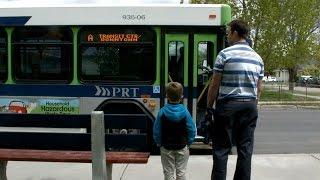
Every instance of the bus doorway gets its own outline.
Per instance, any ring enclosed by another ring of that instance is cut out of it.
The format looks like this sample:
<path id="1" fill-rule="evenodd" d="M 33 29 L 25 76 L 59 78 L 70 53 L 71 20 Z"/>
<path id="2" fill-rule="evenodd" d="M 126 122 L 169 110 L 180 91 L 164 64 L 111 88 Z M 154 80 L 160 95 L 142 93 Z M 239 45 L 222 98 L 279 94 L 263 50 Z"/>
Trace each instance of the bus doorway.
<path id="1" fill-rule="evenodd" d="M 207 103 L 207 96 L 208 88 L 213 69 L 215 59 L 217 52 L 217 45 L 216 47 L 217 40 L 217 36 L 209 34 L 194 34 L 194 40 L 193 67 L 193 95 L 193 105 L 192 103 L 193 111 L 193 117 L 196 122 L 198 128 L 201 120 L 203 120 L 205 115 Z"/>
<path id="2" fill-rule="evenodd" d="M 217 36 L 212 34 L 165 34 L 165 84 L 171 81 L 176 81 L 181 83 L 184 88 L 184 105 L 187 106 L 197 126 L 199 125 L 200 120 L 204 118 L 205 110 L 206 110 L 208 82 L 211 76 L 215 57 L 217 53 Z"/>

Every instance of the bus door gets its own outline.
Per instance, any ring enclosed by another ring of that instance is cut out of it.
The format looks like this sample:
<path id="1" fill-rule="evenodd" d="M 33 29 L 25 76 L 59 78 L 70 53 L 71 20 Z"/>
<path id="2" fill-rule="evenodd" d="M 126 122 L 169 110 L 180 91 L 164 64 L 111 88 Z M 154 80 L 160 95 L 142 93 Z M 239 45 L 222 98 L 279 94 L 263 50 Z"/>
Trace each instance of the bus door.
<path id="1" fill-rule="evenodd" d="M 184 105 L 187 105 L 188 89 L 188 41 L 189 35 L 187 34 L 166 34 L 165 37 L 165 84 L 172 81 L 180 82 L 183 85 L 184 89 L 184 96 L 183 101 Z"/>
<path id="2" fill-rule="evenodd" d="M 193 88 L 192 88 L 194 92 L 192 92 L 193 96 L 192 113 L 193 118 L 197 123 L 198 126 L 201 119 L 203 119 L 205 114 L 207 101 L 207 94 L 209 82 L 212 74 L 212 71 L 216 55 L 217 55 L 217 36 L 210 34 L 194 34 L 194 44 L 193 51 L 194 49 L 193 58 Z"/>

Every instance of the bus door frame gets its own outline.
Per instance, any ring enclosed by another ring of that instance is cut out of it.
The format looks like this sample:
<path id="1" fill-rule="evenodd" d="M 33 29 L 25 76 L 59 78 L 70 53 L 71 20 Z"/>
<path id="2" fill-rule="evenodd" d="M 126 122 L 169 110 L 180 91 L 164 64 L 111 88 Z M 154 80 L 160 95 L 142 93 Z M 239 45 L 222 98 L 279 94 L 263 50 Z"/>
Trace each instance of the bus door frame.
<path id="1" fill-rule="evenodd" d="M 168 77 L 169 73 L 169 43 L 178 41 L 179 42 L 183 42 L 184 46 L 184 62 L 183 71 L 184 69 L 183 76 L 183 83 L 184 91 L 183 104 L 186 105 L 187 105 L 188 93 L 189 81 L 188 80 L 188 68 L 189 44 L 189 34 L 179 33 L 180 34 L 168 33 L 166 34 L 165 35 L 165 47 L 165 70 L 164 75 L 165 81 L 164 79 L 165 86 L 169 81 L 168 82 L 169 75 Z M 167 100 L 165 96 L 165 103 L 167 103 Z"/>
<path id="2" fill-rule="evenodd" d="M 208 65 L 210 60 L 212 65 L 212 66 L 209 67 L 213 69 L 213 67 L 217 54 L 217 50 L 218 46 L 217 43 L 218 39 L 217 38 L 217 34 L 194 34 L 193 41 L 193 66 L 192 64 L 193 70 L 193 81 L 192 79 L 193 85 L 192 83 L 193 89 L 192 87 L 193 92 L 192 93 L 193 95 L 192 100 L 193 98 L 192 107 L 192 114 L 194 121 L 198 123 L 202 119 L 197 119 L 198 110 L 197 105 L 198 99 L 201 92 L 198 92 L 198 52 L 198 45 L 202 42 L 209 42 L 213 43 L 212 50 L 211 48 L 212 54 L 212 59 L 207 59 Z M 207 93 L 203 94 L 202 98 L 207 98 Z M 209 76 L 206 82 L 207 85 L 210 78 Z"/>

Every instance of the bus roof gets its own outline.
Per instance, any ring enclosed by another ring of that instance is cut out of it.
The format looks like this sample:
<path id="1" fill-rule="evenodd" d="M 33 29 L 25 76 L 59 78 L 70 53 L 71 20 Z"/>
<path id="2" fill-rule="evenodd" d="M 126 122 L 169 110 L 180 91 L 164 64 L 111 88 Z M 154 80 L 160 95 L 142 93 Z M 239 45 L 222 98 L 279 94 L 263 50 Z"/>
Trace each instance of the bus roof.
<path id="1" fill-rule="evenodd" d="M 40 4 L 36 6 L 26 5 L 21 6 L 9 4 L 5 4 L 0 7 L 0 26 L 21 26 L 54 25 L 166 25 L 189 26 L 218 26 L 226 24 L 230 20 L 231 16 L 230 7 L 226 5 L 216 4 L 207 5 L 203 4 L 166 4 L 134 5 L 122 5 L 76 4 L 57 5 L 45 6 Z"/>

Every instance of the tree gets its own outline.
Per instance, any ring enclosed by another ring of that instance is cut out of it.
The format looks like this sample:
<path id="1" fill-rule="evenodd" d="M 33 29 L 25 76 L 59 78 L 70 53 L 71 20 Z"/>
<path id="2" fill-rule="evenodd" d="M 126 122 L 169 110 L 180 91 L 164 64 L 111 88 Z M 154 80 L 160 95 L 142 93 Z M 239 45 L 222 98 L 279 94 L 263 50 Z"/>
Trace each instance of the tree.
<path id="1" fill-rule="evenodd" d="M 302 66 L 312 60 L 316 59 L 320 61 L 319 48 L 319 38 L 317 43 L 316 37 L 319 33 L 320 4 L 320 0 L 311 0 L 307 1 L 297 0 L 205 0 L 195 0 L 192 2 L 209 3 L 225 3 L 230 5 L 233 10 L 233 17 L 242 19 L 248 22 L 248 23 L 251 28 L 251 37 L 253 40 L 253 48 L 260 54 L 264 61 L 265 65 L 265 70 L 267 73 L 271 73 L 276 69 L 285 69 L 289 70 L 289 81 L 293 82 L 296 78 L 298 67 Z M 289 89 L 293 90 L 293 85 L 291 85 Z"/>
<path id="2" fill-rule="evenodd" d="M 282 17 L 283 25 L 286 34 L 281 40 L 282 51 L 278 53 L 282 59 L 278 60 L 279 63 L 279 67 L 285 68 L 289 70 L 289 81 L 292 82 L 296 79 L 297 71 L 299 66 L 306 64 L 314 60 L 314 56 L 317 50 L 317 44 L 315 34 L 316 30 L 319 28 L 318 19 L 320 16 L 320 0 L 309 0 L 307 4 L 305 1 L 297 0 L 282 0 L 281 6 L 284 12 Z M 293 85 L 291 84 L 289 88 L 293 91 Z"/>

